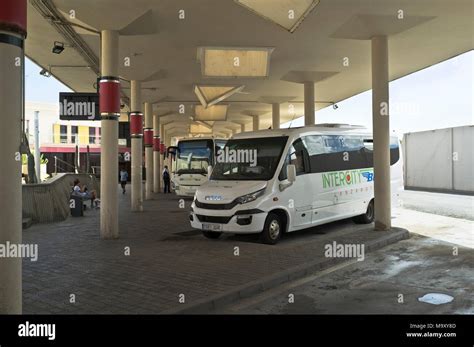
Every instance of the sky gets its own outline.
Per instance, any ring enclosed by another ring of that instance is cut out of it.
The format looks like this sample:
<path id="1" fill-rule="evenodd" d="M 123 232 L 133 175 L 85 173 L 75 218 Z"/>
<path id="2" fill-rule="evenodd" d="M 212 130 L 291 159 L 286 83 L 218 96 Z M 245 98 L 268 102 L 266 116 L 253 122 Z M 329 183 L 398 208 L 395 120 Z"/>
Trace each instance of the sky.
<path id="1" fill-rule="evenodd" d="M 404 133 L 474 124 L 473 104 L 474 50 L 463 54 L 389 83 L 390 105 L 390 129 L 400 135 Z M 371 91 L 370 90 L 337 103 L 338 109 L 334 110 L 331 106 L 316 112 L 316 123 L 346 123 L 362 125 L 372 129 Z M 26 69 L 26 101 L 45 102 L 51 102 L 58 103 L 59 91 L 72 91 L 53 77 L 47 78 L 39 74 L 41 69 L 31 61 L 27 60 Z M 301 126 L 304 122 L 302 117 L 292 121 L 291 126 Z M 282 128 L 288 127 L 290 123 L 283 123 Z"/>
<path id="2" fill-rule="evenodd" d="M 390 128 L 400 135 L 404 133 L 468 125 L 474 125 L 473 104 L 474 50 L 463 54 L 396 80 L 389 83 Z M 335 110 L 330 106 L 316 112 L 316 123 L 346 123 L 366 126 L 368 129 L 372 129 L 372 91 L 368 90 L 338 103 L 338 109 Z M 294 119 L 291 126 L 303 126 L 304 118 Z M 290 123 L 285 123 L 281 127 L 288 127 Z"/>
<path id="3" fill-rule="evenodd" d="M 71 90 L 52 76 L 48 78 L 40 75 L 41 68 L 26 57 L 25 74 L 25 96 L 26 102 L 45 102 L 59 103 L 59 92 L 71 92 Z"/>

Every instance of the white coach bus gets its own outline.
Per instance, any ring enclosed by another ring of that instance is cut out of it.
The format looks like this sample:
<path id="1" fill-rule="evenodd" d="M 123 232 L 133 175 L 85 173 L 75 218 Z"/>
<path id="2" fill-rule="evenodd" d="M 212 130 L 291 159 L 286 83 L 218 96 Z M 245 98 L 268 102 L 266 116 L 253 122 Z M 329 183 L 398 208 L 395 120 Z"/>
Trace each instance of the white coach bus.
<path id="1" fill-rule="evenodd" d="M 217 238 L 223 233 L 245 234 L 250 233 L 261 233 L 262 243 L 276 244 L 282 234 L 338 220 L 352 217 L 356 223 L 370 223 L 374 221 L 373 154 L 372 134 L 360 126 L 328 124 L 318 126 L 240 133 L 228 140 L 224 149 L 226 160 L 218 160 L 212 171 L 211 178 L 197 189 L 189 216 L 192 227 L 201 230 L 207 238 Z M 397 196 L 403 186 L 402 163 L 398 137 L 392 136 L 390 145 L 391 189 L 393 201 L 398 201 Z M 252 158 L 252 152 L 257 158 Z"/>
<path id="2" fill-rule="evenodd" d="M 177 146 L 168 148 L 168 153 L 172 153 L 174 158 L 174 163 L 171 168 L 171 179 L 172 187 L 177 195 L 182 196 L 194 196 L 197 188 L 209 179 L 208 174 L 209 167 L 215 165 L 215 157 L 218 150 L 224 147 L 226 140 L 222 139 L 206 138 L 192 138 L 179 140 Z"/>

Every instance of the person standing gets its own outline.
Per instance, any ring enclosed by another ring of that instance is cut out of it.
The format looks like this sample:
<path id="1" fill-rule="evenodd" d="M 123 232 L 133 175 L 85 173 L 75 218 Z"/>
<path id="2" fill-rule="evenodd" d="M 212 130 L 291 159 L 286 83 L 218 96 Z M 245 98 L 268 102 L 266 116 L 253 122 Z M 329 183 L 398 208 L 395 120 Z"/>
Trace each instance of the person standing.
<path id="1" fill-rule="evenodd" d="M 123 167 L 120 171 L 120 181 L 123 192 L 124 195 L 126 191 L 126 186 L 128 179 L 128 173 Z"/>
<path id="2" fill-rule="evenodd" d="M 170 190 L 170 176 L 169 171 L 167 166 L 165 164 L 162 175 L 164 184 L 164 193 L 171 193 Z"/>

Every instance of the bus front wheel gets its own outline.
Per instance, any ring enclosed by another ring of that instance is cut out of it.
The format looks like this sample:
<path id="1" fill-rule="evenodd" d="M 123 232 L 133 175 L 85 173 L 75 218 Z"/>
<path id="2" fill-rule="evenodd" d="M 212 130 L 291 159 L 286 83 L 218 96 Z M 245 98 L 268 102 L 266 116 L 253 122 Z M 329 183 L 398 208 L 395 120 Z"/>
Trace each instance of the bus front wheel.
<path id="1" fill-rule="evenodd" d="M 264 228 L 261 234 L 261 239 L 263 243 L 268 244 L 276 244 L 279 240 L 283 231 L 282 226 L 282 222 L 281 217 L 277 214 L 273 213 L 269 213 L 265 221 Z"/>

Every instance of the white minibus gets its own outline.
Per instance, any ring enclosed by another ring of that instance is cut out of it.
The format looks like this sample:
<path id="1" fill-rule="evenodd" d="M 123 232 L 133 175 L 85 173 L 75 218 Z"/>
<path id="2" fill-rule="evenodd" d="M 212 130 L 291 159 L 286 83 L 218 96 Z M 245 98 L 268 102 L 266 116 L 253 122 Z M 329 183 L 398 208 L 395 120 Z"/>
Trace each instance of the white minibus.
<path id="1" fill-rule="evenodd" d="M 374 204 L 373 141 L 371 133 L 359 126 L 325 124 L 298 128 L 239 133 L 228 140 L 220 157 L 213 169 L 209 180 L 197 189 L 189 216 L 192 227 L 201 230 L 207 238 L 217 238 L 223 233 L 247 234 L 252 233 L 261 233 L 262 242 L 269 244 L 277 243 L 282 234 L 338 220 L 352 217 L 356 223 L 372 223 L 374 219 Z M 402 163 L 398 137 L 391 135 L 390 154 L 392 198 L 395 202 L 403 186 Z"/>

